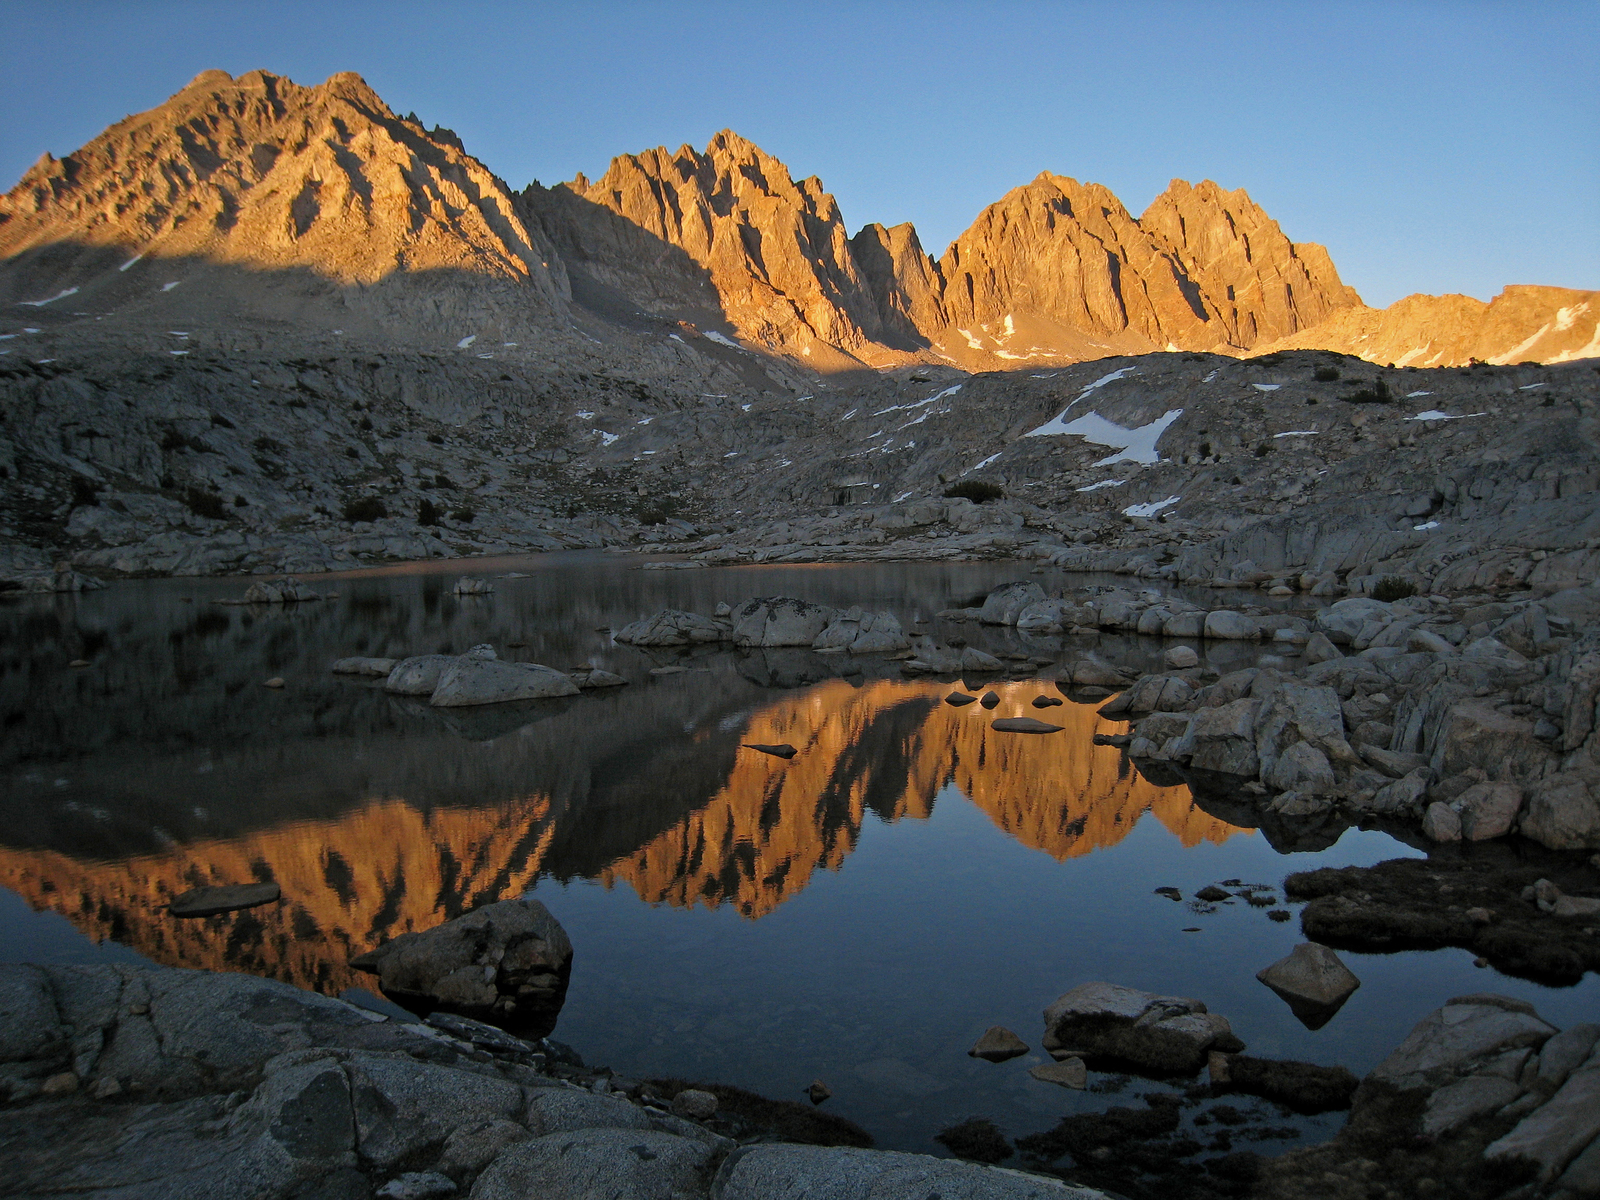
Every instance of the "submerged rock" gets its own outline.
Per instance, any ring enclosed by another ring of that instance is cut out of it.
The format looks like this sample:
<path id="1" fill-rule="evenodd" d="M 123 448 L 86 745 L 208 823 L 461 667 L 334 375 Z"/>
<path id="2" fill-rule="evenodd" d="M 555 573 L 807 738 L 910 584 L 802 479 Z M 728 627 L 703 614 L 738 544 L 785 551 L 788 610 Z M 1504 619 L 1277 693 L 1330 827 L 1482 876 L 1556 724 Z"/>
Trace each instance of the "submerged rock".
<path id="1" fill-rule="evenodd" d="M 1002 1062 L 1027 1053 L 1030 1047 L 1011 1030 L 998 1026 L 993 1026 L 988 1029 L 968 1052 L 969 1056 L 984 1059 L 991 1062 Z"/>
<path id="2" fill-rule="evenodd" d="M 1059 1061 L 1030 1067 L 1029 1075 L 1039 1081 L 1081 1090 L 1087 1086 L 1087 1066 L 1079 1057 L 1070 1057 Z"/>
<path id="3" fill-rule="evenodd" d="M 1001 718 L 992 722 L 991 728 L 998 732 L 1011 732 L 1033 734 L 1048 734 L 1061 731 L 1064 727 L 1045 722 L 1029 717 L 1016 717 L 1012 718 Z"/>
<path id="4" fill-rule="evenodd" d="M 766 754 L 784 759 L 792 759 L 797 753 L 797 749 L 792 745 L 786 743 L 780 744 L 765 744 L 751 743 L 742 745 L 746 748 L 756 750 Z"/>
<path id="5" fill-rule="evenodd" d="M 1190 1075 L 1205 1065 L 1210 1049 L 1236 1053 L 1244 1048 L 1224 1017 L 1208 1012 L 1204 1003 L 1194 999 L 1159 995 L 1105 982 L 1083 984 L 1060 996 L 1044 1013 L 1046 1031 L 1043 1045 L 1056 1059 L 1078 1056 L 1102 1057 L 1124 1061 L 1146 1070 Z"/>
<path id="6" fill-rule="evenodd" d="M 331 668 L 332 673 L 379 677 L 386 677 L 392 672 L 398 660 L 391 658 L 359 657 L 349 657 L 335 661 Z"/>
<path id="7" fill-rule="evenodd" d="M 573 948 L 563 928 L 539 901 L 521 898 L 488 905 L 427 931 L 404 934 L 350 961 L 354 968 L 376 974 L 385 995 L 420 1013 L 440 1009 L 498 1025 L 528 1036 L 544 1036 L 553 1026 L 565 995 Z"/>

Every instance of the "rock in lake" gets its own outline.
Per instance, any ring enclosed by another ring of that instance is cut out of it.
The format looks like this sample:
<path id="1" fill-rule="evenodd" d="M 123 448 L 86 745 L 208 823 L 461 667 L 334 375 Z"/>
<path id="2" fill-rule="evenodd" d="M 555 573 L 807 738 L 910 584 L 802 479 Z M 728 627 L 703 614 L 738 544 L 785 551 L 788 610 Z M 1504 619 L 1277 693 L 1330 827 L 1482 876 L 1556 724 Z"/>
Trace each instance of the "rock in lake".
<path id="1" fill-rule="evenodd" d="M 729 639 L 731 635 L 727 626 L 699 615 L 679 610 L 664 610 L 654 615 L 632 623 L 613 634 L 613 639 L 620 643 L 645 647 L 683 646 L 692 644 L 713 643 Z"/>
<path id="2" fill-rule="evenodd" d="M 1070 1057 L 1057 1062 L 1037 1065 L 1029 1069 L 1029 1074 L 1032 1078 L 1045 1082 L 1080 1090 L 1087 1086 L 1087 1069 L 1085 1063 L 1079 1057 Z"/>
<path id="3" fill-rule="evenodd" d="M 991 690 L 983 695 L 980 699 L 980 704 L 987 709 L 992 709 L 998 706 L 1000 702 L 1000 696 L 995 692 Z"/>
<path id="4" fill-rule="evenodd" d="M 377 974 L 384 995 L 416 1011 L 427 1012 L 439 1009 L 464 1015 L 534 1037 L 544 1036 L 552 1029 L 564 999 L 573 949 L 563 928 L 539 901 L 519 898 L 488 905 L 425 932 L 406 933 L 352 960 L 352 967 Z"/>
<path id="5" fill-rule="evenodd" d="M 186 892 L 174 899 L 168 906 L 168 915 L 181 918 L 196 918 L 256 907 L 281 899 L 281 887 L 275 882 L 260 883 L 201 887 Z"/>
<path id="6" fill-rule="evenodd" d="M 957 707 L 965 706 L 976 702 L 977 698 L 969 694 L 961 692 L 954 692 L 945 696 L 945 703 Z"/>
<path id="7" fill-rule="evenodd" d="M 731 616 L 733 642 L 742 647 L 772 647 L 811 646 L 837 613 L 834 609 L 787 597 L 752 598 L 735 608 Z"/>
<path id="8" fill-rule="evenodd" d="M 807 1096 L 814 1105 L 819 1105 L 832 1096 L 831 1090 L 819 1079 L 812 1082 L 804 1091 Z"/>
<path id="9" fill-rule="evenodd" d="M 444 671 L 429 702 L 434 707 L 459 707 L 576 695 L 580 688 L 565 674 L 547 666 L 475 657 L 469 653 Z"/>
<path id="10" fill-rule="evenodd" d="M 492 594 L 495 590 L 492 584 L 483 578 L 471 577 L 463 577 L 458 579 L 453 588 L 453 594 L 457 596 L 470 595 L 481 595 Z"/>
<path id="11" fill-rule="evenodd" d="M 445 671 L 458 661 L 455 655 L 435 655 L 412 656 L 400 661 L 389 674 L 384 685 L 385 690 L 400 695 L 432 695 Z"/>
<path id="12" fill-rule="evenodd" d="M 968 1052 L 969 1056 L 981 1058 L 991 1062 L 1002 1062 L 1027 1053 L 1030 1048 L 1013 1031 L 999 1026 L 993 1026 L 988 1029 Z"/>
<path id="13" fill-rule="evenodd" d="M 753 749 L 783 759 L 792 759 L 797 753 L 796 748 L 789 744 L 743 744 L 743 748 Z"/>
<path id="14" fill-rule="evenodd" d="M 978 613 L 978 620 L 985 624 L 1016 625 L 1022 612 L 1034 604 L 1046 599 L 1043 588 L 1037 583 L 1029 581 L 1004 584 L 989 593 Z"/>
<path id="15" fill-rule="evenodd" d="M 1172 670 L 1180 670 L 1192 668 L 1199 665 L 1199 656 L 1193 648 L 1186 646 L 1181 645 L 1168 648 L 1163 655 L 1164 666 Z"/>
<path id="16" fill-rule="evenodd" d="M 1360 980 L 1349 970 L 1332 950 L 1315 943 L 1301 943 L 1289 955 L 1258 972 L 1256 977 L 1285 1000 L 1296 1017 L 1309 1028 L 1315 1030 L 1326 1024 L 1360 985 Z"/>
<path id="17" fill-rule="evenodd" d="M 1014 718 L 1001 718 L 994 721 L 991 726 L 995 731 L 1034 734 L 1048 734 L 1061 731 L 1063 727 L 1045 722 L 1029 717 L 1016 717 Z"/>
<path id="18" fill-rule="evenodd" d="M 586 669 L 576 669 L 568 675 L 580 690 L 593 690 L 627 685 L 628 680 L 604 669 L 591 667 Z"/>
<path id="19" fill-rule="evenodd" d="M 361 657 L 348 657 L 333 662 L 331 669 L 331 673 L 378 677 L 386 677 L 392 672 L 398 660 L 391 658 Z"/>
<path id="20" fill-rule="evenodd" d="M 1086 1055 L 1122 1060 L 1148 1071 L 1193 1074 L 1206 1064 L 1208 1052 L 1213 1049 L 1233 1053 L 1244 1048 L 1224 1017 L 1208 1012 L 1204 1003 L 1194 999 L 1153 994 L 1103 981 L 1083 984 L 1060 996 L 1044 1013 L 1045 1027 L 1044 1048 L 1058 1059 Z"/>

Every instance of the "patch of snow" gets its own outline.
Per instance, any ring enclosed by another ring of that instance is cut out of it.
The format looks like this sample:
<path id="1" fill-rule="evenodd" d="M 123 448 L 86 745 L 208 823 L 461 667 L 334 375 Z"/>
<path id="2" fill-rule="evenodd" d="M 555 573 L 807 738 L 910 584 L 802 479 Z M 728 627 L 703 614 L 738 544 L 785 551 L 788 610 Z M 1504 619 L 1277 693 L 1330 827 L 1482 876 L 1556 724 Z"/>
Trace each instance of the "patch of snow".
<path id="1" fill-rule="evenodd" d="M 930 405 L 961 390 L 963 385 L 956 384 L 925 399 L 911 403 L 891 406 L 884 409 L 875 411 L 872 415 L 884 415 L 891 412 L 916 409 Z"/>
<path id="2" fill-rule="evenodd" d="M 676 333 L 668 334 L 669 339 L 678 341 L 683 344 L 684 339 Z"/>
<path id="3" fill-rule="evenodd" d="M 993 454 L 962 473 L 967 474 L 980 470 L 996 461 L 1003 453 L 1003 451 Z"/>
<path id="4" fill-rule="evenodd" d="M 659 452 L 654 449 L 649 449 L 641 451 L 641 455 L 646 456 L 653 455 Z"/>
<path id="5" fill-rule="evenodd" d="M 24 327 L 23 332 L 29 334 L 36 334 L 40 332 L 39 327 Z"/>
<path id="6" fill-rule="evenodd" d="M 613 444 L 619 439 L 620 435 L 612 434 L 604 431 L 600 431 L 600 436 L 603 447 L 608 447 Z"/>
<path id="7" fill-rule="evenodd" d="M 739 452 L 735 451 L 729 451 L 722 456 L 725 458 L 737 457 Z"/>
<path id="8" fill-rule="evenodd" d="M 1547 387 L 1549 383 L 1543 382 L 1520 386 L 1518 390 L 1534 390 L 1540 388 Z"/>
<path id="9" fill-rule="evenodd" d="M 1033 379 L 1040 380 L 1054 378 L 1060 373 L 1058 372 L 1051 372 L 1053 373 L 1041 374 L 1034 374 L 1029 377 Z"/>
<path id="10" fill-rule="evenodd" d="M 713 398 L 715 399 L 728 398 L 728 394 L 718 394 L 702 393 L 700 398 Z"/>
<path id="11" fill-rule="evenodd" d="M 752 407 L 751 403 L 740 404 L 741 411 L 748 413 Z"/>
<path id="12" fill-rule="evenodd" d="M 37 364 L 42 365 L 52 363 L 56 360 L 53 358 L 49 358 L 45 359 L 35 360 Z"/>
<path id="13" fill-rule="evenodd" d="M 1213 369 L 1209 374 L 1202 379 L 1201 383 L 1208 383 L 1213 381 L 1216 377 L 1220 369 Z"/>
<path id="14" fill-rule="evenodd" d="M 1462 419 L 1487 415 L 1486 412 L 1456 415 L 1448 414 L 1439 410 L 1427 410 L 1405 420 L 1428 422 L 1447 420 Z"/>
<path id="15" fill-rule="evenodd" d="M 857 409 L 852 409 L 841 417 L 838 421 L 842 422 L 848 420 L 854 417 L 859 410 Z"/>
<path id="16" fill-rule="evenodd" d="M 913 491 L 908 490 L 893 498 L 891 503 L 899 503 L 913 494 Z"/>
<path id="17" fill-rule="evenodd" d="M 733 349 L 740 350 L 744 349 L 739 344 L 728 337 L 715 330 L 704 330 L 704 335 L 707 339 L 715 343 Z"/>
<path id="18" fill-rule="evenodd" d="M 492 359 L 494 354 L 490 353 L 480 353 L 475 356 L 480 359 Z"/>
<path id="19" fill-rule="evenodd" d="M 0 334 L 0 340 L 10 340 L 16 338 L 18 334 Z"/>
<path id="20" fill-rule="evenodd" d="M 180 285 L 181 281 L 172 281 L 163 285 L 161 289 L 164 292 L 169 292 Z"/>
<path id="21" fill-rule="evenodd" d="M 1270 392 L 1279 390 L 1282 385 L 1278 384 L 1264 384 L 1259 383 L 1251 385 L 1257 390 L 1264 392 Z"/>
<path id="22" fill-rule="evenodd" d="M 579 411 L 575 414 L 578 419 L 586 420 L 592 420 L 596 414 L 592 411 Z"/>
<path id="23" fill-rule="evenodd" d="M 1438 527 L 1440 523 L 1436 520 L 1431 520 L 1427 522 L 1413 526 L 1414 531 L 1427 531 Z"/>
<path id="24" fill-rule="evenodd" d="M 1396 364 L 1397 367 L 1405 367 L 1424 354 L 1431 348 L 1432 344 L 1431 340 L 1423 346 L 1416 347 L 1409 351 L 1398 360 Z"/>
<path id="25" fill-rule="evenodd" d="M 1425 390 L 1418 390 L 1407 394 L 1406 398 L 1414 398 L 1427 396 L 1432 394 L 1432 392 Z"/>
<path id="26" fill-rule="evenodd" d="M 1003 323 L 1003 338 L 1009 338 L 1014 335 L 1015 329 L 1013 315 L 1008 313 L 1005 317 Z"/>
<path id="27" fill-rule="evenodd" d="M 1086 397 L 1096 390 L 1137 370 L 1134 366 L 1129 366 L 1114 371 L 1087 385 L 1062 413 L 1051 421 L 1029 432 L 1026 436 L 1035 436 L 1057 434 L 1066 432 L 1064 421 L 1067 413 Z"/>
<path id="28" fill-rule="evenodd" d="M 175 356 L 182 356 L 187 355 L 191 352 L 187 350 L 174 350 L 169 352 L 169 354 Z"/>
<path id="29" fill-rule="evenodd" d="M 22 301 L 17 303 L 23 305 L 41 308 L 63 298 L 77 293 L 80 289 L 75 286 L 66 289 L 53 296 L 46 299 L 34 301 Z"/>
<path id="30" fill-rule="evenodd" d="M 1115 487 L 1124 485 L 1127 481 L 1123 479 L 1108 479 L 1092 484 L 1077 488 L 1076 491 L 1081 493 L 1099 490 L 1104 488 Z"/>
<path id="31" fill-rule="evenodd" d="M 139 253 L 127 261 L 118 268 L 119 272 L 125 272 L 128 270 L 143 258 L 143 254 Z"/>
<path id="32" fill-rule="evenodd" d="M 1573 350 L 1565 351 L 1549 360 L 1552 364 L 1578 360 L 1593 357 L 1600 357 L 1600 322 L 1597 322 L 1593 336 L 1586 346 Z"/>
<path id="33" fill-rule="evenodd" d="M 968 330 L 957 328 L 956 332 L 962 335 L 970 348 L 977 350 L 983 349 L 982 342 L 974 338 Z"/>
<path id="34" fill-rule="evenodd" d="M 1275 439 L 1296 436 L 1308 436 L 1317 435 L 1321 432 L 1317 430 L 1304 430 L 1300 431 L 1287 431 L 1278 433 L 1273 435 Z"/>
<path id="35" fill-rule="evenodd" d="M 1144 504 L 1134 504 L 1123 510 L 1124 515 L 1132 517 L 1147 517 L 1154 516 L 1162 510 L 1181 501 L 1181 496 L 1171 496 L 1165 499 Z"/>
<path id="36" fill-rule="evenodd" d="M 1548 322 L 1543 325 L 1529 337 L 1502 355 L 1490 357 L 1487 361 L 1492 364 L 1499 365 L 1505 365 L 1517 360 L 1537 342 L 1550 330 L 1552 324 Z"/>
<path id="37" fill-rule="evenodd" d="M 503 342 L 502 345 L 505 348 L 516 348 L 519 344 L 516 342 Z"/>
<path id="38" fill-rule="evenodd" d="M 1011 353 L 1007 351 L 1000 350 L 995 352 L 997 357 L 1010 360 L 1019 360 L 1026 359 L 1030 355 Z"/>
<path id="39" fill-rule="evenodd" d="M 1161 436 L 1185 410 L 1177 409 L 1166 412 L 1161 418 L 1135 429 L 1125 429 L 1093 412 L 1063 424 L 1059 418 L 1029 435 L 1042 433 L 1078 435 L 1095 444 L 1116 447 L 1118 452 L 1092 464 L 1098 467 L 1124 461 L 1152 464 L 1161 461 L 1156 447 Z"/>
<path id="40" fill-rule="evenodd" d="M 477 339 L 478 335 L 467 335 L 457 342 L 457 348 L 462 349 L 468 349 Z"/>
<path id="41" fill-rule="evenodd" d="M 638 420 L 637 424 L 642 426 L 650 424 L 655 417 L 646 417 Z"/>
<path id="42" fill-rule="evenodd" d="M 1558 310 L 1555 321 L 1555 329 L 1560 332 L 1572 327 L 1578 317 L 1589 310 L 1589 302 L 1583 302 L 1578 305 L 1570 307 L 1563 307 Z"/>

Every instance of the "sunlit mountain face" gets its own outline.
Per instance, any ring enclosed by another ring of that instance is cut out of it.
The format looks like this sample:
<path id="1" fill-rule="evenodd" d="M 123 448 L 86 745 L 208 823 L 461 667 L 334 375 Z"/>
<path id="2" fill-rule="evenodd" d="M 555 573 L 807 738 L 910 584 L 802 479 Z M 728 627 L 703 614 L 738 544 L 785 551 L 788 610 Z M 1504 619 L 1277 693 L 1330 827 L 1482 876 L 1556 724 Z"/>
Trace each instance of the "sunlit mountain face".
<path id="1" fill-rule="evenodd" d="M 662 738 L 651 750 L 608 756 L 605 748 L 625 744 L 624 730 L 601 731 L 568 748 L 566 777 L 548 791 L 537 787 L 547 756 L 493 743 L 528 741 L 526 730 L 513 731 L 487 744 L 504 771 L 530 785 L 522 795 L 509 791 L 515 779 L 479 780 L 490 803 L 472 804 L 459 770 L 414 771 L 414 793 L 379 791 L 360 797 L 335 816 L 267 821 L 235 836 L 176 839 L 157 830 L 166 848 L 106 859 L 43 846 L 0 849 L 0 881 L 38 909 L 54 909 L 96 942 L 111 938 L 165 964 L 252 972 L 331 992 L 369 980 L 348 969 L 352 955 L 403 932 L 426 929 L 481 904 L 522 894 L 543 877 L 625 882 L 647 902 L 687 908 L 732 906 L 747 918 L 765 917 L 807 887 L 819 869 L 845 870 L 869 812 L 884 822 L 926 819 L 938 803 L 970 801 L 1016 841 L 1062 861 L 1114 845 L 1148 812 L 1185 845 L 1221 842 L 1242 831 L 1197 809 L 1185 787 L 1156 787 L 1133 770 L 1119 749 L 1093 744 L 1093 734 L 1120 728 L 1073 702 L 1043 712 L 1063 732 L 1042 736 L 995 733 L 993 717 L 1036 713 L 1029 703 L 1047 687 L 1037 682 L 997 684 L 998 708 L 945 706 L 948 684 L 830 679 Z M 251 879 L 275 879 L 283 888 L 283 902 L 227 917 L 182 921 L 168 918 L 162 906 L 189 887 Z M 784 741 L 800 751 L 787 761 L 742 746 Z M 255 775 L 259 804 L 278 801 L 264 775 Z"/>

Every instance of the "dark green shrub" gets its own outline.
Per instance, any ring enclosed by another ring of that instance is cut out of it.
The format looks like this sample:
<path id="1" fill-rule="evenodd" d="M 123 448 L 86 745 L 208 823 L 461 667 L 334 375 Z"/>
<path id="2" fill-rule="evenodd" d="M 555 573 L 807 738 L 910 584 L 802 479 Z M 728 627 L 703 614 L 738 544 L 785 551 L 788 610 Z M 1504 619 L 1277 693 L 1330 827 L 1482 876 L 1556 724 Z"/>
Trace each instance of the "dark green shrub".
<path id="1" fill-rule="evenodd" d="M 1341 372 L 1337 367 L 1329 366 L 1320 366 L 1314 370 L 1314 379 L 1319 382 L 1330 382 L 1337 381 L 1341 376 Z"/>
<path id="2" fill-rule="evenodd" d="M 362 431 L 371 431 L 374 427 L 370 417 L 363 416 L 358 424 L 358 428 Z"/>
<path id="3" fill-rule="evenodd" d="M 1388 404 L 1394 399 L 1387 383 L 1379 379 L 1351 394 L 1341 397 L 1345 401 L 1351 403 L 1371 403 Z"/>
<path id="4" fill-rule="evenodd" d="M 170 451 L 186 448 L 189 443 L 186 437 L 174 429 L 169 429 L 165 434 L 161 443 L 161 450 Z"/>
<path id="5" fill-rule="evenodd" d="M 1266 442 L 1261 442 L 1255 447 L 1253 452 L 1256 457 L 1264 457 L 1271 452 L 1271 448 L 1270 444 Z"/>
<path id="6" fill-rule="evenodd" d="M 81 476 L 74 476 L 72 480 L 72 507 L 96 507 L 99 503 L 95 485 L 89 480 Z"/>
<path id="7" fill-rule="evenodd" d="M 1418 591 L 1417 585 L 1402 577 L 1391 575 L 1381 578 L 1371 592 L 1372 598 L 1384 602 L 1391 602 L 1416 595 Z"/>
<path id="8" fill-rule="evenodd" d="M 236 508 L 241 508 L 249 506 L 246 498 L 241 495 L 236 495 L 233 503 Z"/>
<path id="9" fill-rule="evenodd" d="M 217 520 L 226 519 L 227 511 L 223 501 L 220 496 L 196 487 L 190 487 L 185 491 L 184 502 L 191 512 L 205 518 Z"/>
<path id="10" fill-rule="evenodd" d="M 935 1140 L 943 1144 L 956 1156 L 967 1160 L 991 1164 L 1000 1162 L 1015 1152 L 996 1124 L 990 1118 L 972 1117 L 960 1123 L 947 1127 L 936 1136 Z"/>
<path id="11" fill-rule="evenodd" d="M 280 452 L 284 449 L 283 445 L 270 437 L 262 436 L 255 439 L 252 444 L 254 449 L 263 453 L 275 453 Z"/>
<path id="12" fill-rule="evenodd" d="M 346 520 L 352 522 L 368 522 L 383 519 L 388 516 L 387 510 L 381 499 L 370 496 L 353 499 L 343 505 L 343 515 Z"/>
<path id="13" fill-rule="evenodd" d="M 440 523 L 441 511 L 431 500 L 424 498 L 420 503 L 417 515 L 417 523 L 421 526 L 436 526 Z"/>
<path id="14" fill-rule="evenodd" d="M 463 523 L 470 523 L 474 520 L 476 515 L 475 510 L 469 507 L 462 507 L 454 511 L 451 515 L 453 520 Z"/>
<path id="15" fill-rule="evenodd" d="M 945 498 L 964 498 L 979 504 L 1003 498 L 1004 492 L 1000 486 L 986 481 L 970 480 L 960 482 L 946 489 L 943 494 Z"/>
<path id="16" fill-rule="evenodd" d="M 434 483 L 436 487 L 444 489 L 454 489 L 456 486 L 451 479 L 444 474 L 440 473 L 435 475 Z"/>

